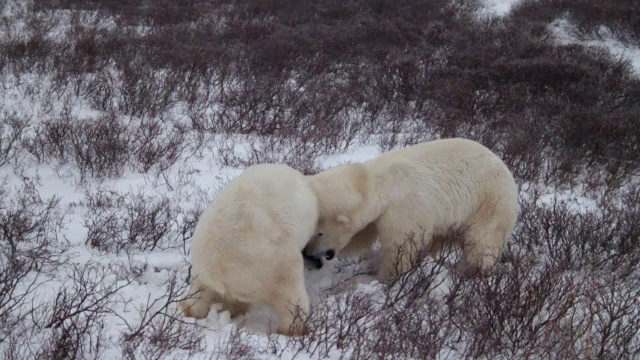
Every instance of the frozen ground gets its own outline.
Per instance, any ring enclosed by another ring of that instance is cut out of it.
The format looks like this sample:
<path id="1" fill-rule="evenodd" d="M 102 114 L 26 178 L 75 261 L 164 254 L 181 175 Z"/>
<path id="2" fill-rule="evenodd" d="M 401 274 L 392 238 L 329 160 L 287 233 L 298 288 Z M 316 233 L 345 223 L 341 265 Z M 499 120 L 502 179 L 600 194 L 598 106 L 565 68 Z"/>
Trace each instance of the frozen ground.
<path id="1" fill-rule="evenodd" d="M 131 334 L 156 311 L 163 310 L 163 316 L 176 310 L 175 301 L 184 288 L 189 269 L 189 241 L 180 244 L 181 228 L 191 210 L 200 210 L 210 202 L 227 181 L 241 172 L 243 167 L 224 166 L 219 159 L 219 149 L 214 146 L 206 146 L 197 153 L 182 157 L 169 169 L 160 173 L 151 172 L 144 175 L 137 172 L 128 171 L 116 179 L 100 181 L 92 180 L 81 182 L 68 166 L 22 164 L 14 167 L 6 166 L 0 167 L 0 184 L 4 181 L 4 191 L 11 196 L 24 191 L 24 185 L 33 182 L 42 199 L 59 198 L 58 208 L 63 224 L 57 237 L 61 247 L 67 247 L 63 257 L 69 260 L 54 273 L 44 274 L 37 279 L 35 271 L 29 274 L 40 286 L 30 295 L 36 303 L 54 298 L 71 278 L 75 277 L 79 268 L 91 269 L 84 276 L 97 287 L 97 294 L 117 288 L 101 327 L 106 351 L 101 354 L 101 358 L 117 358 L 121 356 L 123 334 Z M 175 208 L 167 213 L 178 214 L 176 219 L 168 219 L 169 228 L 163 238 L 167 245 L 144 251 L 126 250 L 116 253 L 99 251 L 85 244 L 94 209 L 87 205 L 97 193 L 122 196 L 127 202 L 132 194 L 138 194 L 145 199 L 167 199 Z M 285 347 L 288 340 L 282 337 L 265 335 L 274 317 L 267 308 L 255 307 L 248 315 L 232 320 L 227 312 L 212 311 L 207 319 L 197 321 L 185 320 L 188 324 L 200 324 L 195 333 L 203 336 L 205 348 L 193 354 L 187 350 L 174 352 L 175 358 L 188 357 L 209 359 L 230 346 L 240 348 L 247 344 L 264 349 L 281 346 L 283 353 L 271 355 L 266 351 L 255 356 L 266 359 L 294 357 L 294 347 Z M 36 122 L 44 107 L 52 107 L 55 112 L 63 113 L 63 102 L 48 104 L 38 104 L 39 88 L 46 88 L 47 79 L 24 76 L 19 83 L 7 87 L 0 102 L 3 111 L 25 114 Z M 354 267 L 332 261 L 318 271 L 306 271 L 307 286 L 314 305 L 340 300 L 338 295 L 326 291 L 349 276 Z M 344 162 L 368 160 L 380 153 L 379 147 L 366 144 L 355 144 L 342 154 L 323 157 L 318 165 L 322 168 L 328 168 Z M 571 192 L 549 189 L 549 193 L 539 194 L 541 202 L 550 203 L 558 199 L 569 202 L 580 209 L 596 208 L 592 200 L 580 197 Z M 628 47 L 614 40 L 582 42 L 591 45 L 603 45 L 609 47 L 613 53 L 629 59 L 640 74 L 640 49 Z M 371 277 L 363 276 L 350 283 L 351 288 L 366 294 L 375 292 L 378 285 Z M 569 25 L 561 19 L 553 24 L 559 43 L 580 42 L 570 35 Z M 516 1 L 487 0 L 487 13 L 505 15 Z M 72 100 L 72 113 L 81 118 L 90 118 L 100 115 L 81 102 Z M 247 149 L 246 138 L 238 137 L 233 148 L 238 154 Z M 330 358 L 337 359 L 345 354 L 337 350 L 328 352 Z M 138 273 L 136 277 L 118 275 L 119 270 Z M 234 337 L 239 326 L 244 330 L 241 341 Z M 303 353 L 295 353 L 297 359 L 311 358 Z M 441 357 L 456 358 L 454 352 Z M 443 280 L 441 287 L 448 287 L 448 282 Z M 32 333 L 33 340 L 42 334 Z M 5 346 L 0 340 L 0 351 Z"/>
<path id="2" fill-rule="evenodd" d="M 637 75 L 640 75 L 640 48 L 625 43 L 616 39 L 606 27 L 602 26 L 597 35 L 600 39 L 583 40 L 579 39 L 573 34 L 574 30 L 572 25 L 565 19 L 560 18 L 553 22 L 550 27 L 555 35 L 558 42 L 562 44 L 579 44 L 587 46 L 606 47 L 614 55 L 631 63 Z M 484 14 L 488 14 L 500 16 L 506 15 L 519 0 L 485 0 L 485 9 Z"/>
<path id="3" fill-rule="evenodd" d="M 500 15 L 504 15 L 509 12 L 511 8 L 514 4 L 518 2 L 518 0 L 485 0 L 486 8 L 486 13 L 491 14 Z"/>
<path id="4" fill-rule="evenodd" d="M 614 37 L 606 27 L 602 26 L 598 33 L 599 39 L 585 40 L 581 40 L 572 34 L 573 26 L 565 19 L 557 19 L 550 26 L 558 42 L 562 44 L 579 44 L 587 46 L 606 47 L 615 56 L 619 58 L 630 62 L 636 74 L 640 76 L 640 48 L 625 43 L 614 38 Z"/>

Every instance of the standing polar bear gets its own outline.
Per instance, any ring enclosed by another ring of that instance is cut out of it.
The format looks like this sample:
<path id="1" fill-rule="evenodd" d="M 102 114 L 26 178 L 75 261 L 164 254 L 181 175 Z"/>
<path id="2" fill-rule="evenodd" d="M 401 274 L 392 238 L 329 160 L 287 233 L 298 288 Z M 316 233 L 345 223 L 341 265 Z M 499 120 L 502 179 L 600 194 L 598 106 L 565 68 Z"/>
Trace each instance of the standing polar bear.
<path id="1" fill-rule="evenodd" d="M 201 216 L 196 226 L 191 249 L 192 259 L 192 280 L 189 294 L 181 303 L 182 311 L 187 317 L 206 318 L 213 302 L 223 303 L 223 308 L 229 310 L 233 317 L 246 312 L 251 304 L 258 303 L 268 305 L 274 310 L 280 321 L 278 332 L 285 335 L 301 335 L 304 331 L 303 327 L 294 323 L 294 311 L 298 305 L 303 317 L 308 313 L 310 304 L 304 281 L 302 250 L 315 232 L 319 216 L 316 198 L 303 174 L 285 165 L 265 165 L 252 166 L 230 182 Z"/>
<path id="2" fill-rule="evenodd" d="M 485 147 L 473 141 L 464 139 L 443 139 L 390 151 L 364 163 L 343 165 L 309 177 L 309 181 L 318 199 L 320 210 L 318 233 L 304 251 L 315 258 L 353 255 L 372 246 L 377 236 L 382 248 L 382 263 L 377 277 L 385 282 L 410 269 L 410 254 L 402 254 L 407 237 L 412 233 L 419 240 L 424 239 L 433 256 L 439 245 L 431 243 L 433 236 L 459 225 L 465 229 L 465 242 L 463 246 L 466 262 L 474 267 L 489 268 L 495 263 L 515 225 L 519 210 L 516 185 L 512 175 L 502 160 Z"/>

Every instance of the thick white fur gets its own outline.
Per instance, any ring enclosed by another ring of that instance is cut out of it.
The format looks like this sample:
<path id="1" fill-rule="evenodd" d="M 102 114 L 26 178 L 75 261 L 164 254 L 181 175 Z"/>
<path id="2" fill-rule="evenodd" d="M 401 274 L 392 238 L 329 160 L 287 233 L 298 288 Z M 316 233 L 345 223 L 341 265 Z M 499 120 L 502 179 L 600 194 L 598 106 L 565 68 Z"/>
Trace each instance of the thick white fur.
<path id="1" fill-rule="evenodd" d="M 268 305 L 274 310 L 280 321 L 278 332 L 287 335 L 298 335 L 304 332 L 303 328 L 293 326 L 293 311 L 298 305 L 302 315 L 307 315 L 310 305 L 304 282 L 302 250 L 315 232 L 319 214 L 316 198 L 303 174 L 285 165 L 257 165 L 246 170 L 228 184 L 209 207 L 202 214 L 195 229 L 191 250 L 192 258 L 192 283 L 188 296 L 182 301 L 181 306 L 186 316 L 204 319 L 208 314 L 212 303 L 219 302 L 235 316 L 246 312 L 251 304 L 259 303 Z"/>
<path id="2" fill-rule="evenodd" d="M 317 196 L 320 208 L 319 236 L 309 243 L 307 253 L 320 256 L 331 248 L 340 256 L 357 254 L 361 250 L 371 247 L 377 234 L 382 247 L 383 259 L 378 277 L 386 282 L 409 269 L 408 256 L 399 256 L 401 264 L 397 264 L 397 252 L 410 233 L 430 243 L 434 234 L 442 233 L 453 227 L 460 226 L 466 229 L 464 249 L 466 262 L 473 266 L 488 268 L 494 264 L 511 234 L 516 222 L 519 210 L 516 184 L 506 165 L 488 149 L 474 141 L 456 138 L 432 141 L 405 148 L 390 151 L 362 164 L 349 164 L 337 167 L 309 177 L 309 181 Z M 437 244 L 423 244 L 435 249 Z"/>

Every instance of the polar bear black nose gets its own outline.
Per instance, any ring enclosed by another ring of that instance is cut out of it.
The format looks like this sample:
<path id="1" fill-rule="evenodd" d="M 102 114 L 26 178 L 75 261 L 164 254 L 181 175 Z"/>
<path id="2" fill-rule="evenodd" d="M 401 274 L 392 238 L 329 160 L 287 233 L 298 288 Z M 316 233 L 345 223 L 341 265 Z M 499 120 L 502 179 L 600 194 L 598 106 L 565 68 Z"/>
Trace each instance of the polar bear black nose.
<path id="1" fill-rule="evenodd" d="M 331 249 L 327 251 L 325 256 L 327 260 L 330 260 L 334 258 L 335 256 L 335 251 L 332 249 Z"/>

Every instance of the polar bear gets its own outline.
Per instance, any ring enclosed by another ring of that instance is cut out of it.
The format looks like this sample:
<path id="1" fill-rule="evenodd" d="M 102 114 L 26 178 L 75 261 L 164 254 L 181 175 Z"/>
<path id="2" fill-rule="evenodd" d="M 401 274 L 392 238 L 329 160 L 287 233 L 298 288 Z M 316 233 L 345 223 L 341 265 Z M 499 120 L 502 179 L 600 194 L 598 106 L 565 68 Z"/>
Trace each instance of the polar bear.
<path id="1" fill-rule="evenodd" d="M 223 308 L 229 310 L 233 317 L 247 312 L 251 304 L 265 304 L 273 309 L 280 321 L 278 332 L 285 335 L 301 335 L 305 328 L 294 323 L 294 311 L 298 306 L 301 316 L 308 314 L 310 305 L 304 282 L 302 250 L 315 233 L 319 217 L 316 197 L 303 174 L 285 165 L 265 164 L 250 167 L 228 184 L 201 216 L 195 228 L 191 250 L 192 258 L 192 281 L 188 294 L 180 304 L 184 315 L 188 317 L 204 318 L 208 315 L 212 302 L 223 303 Z"/>
<path id="2" fill-rule="evenodd" d="M 382 261 L 378 276 L 381 281 L 388 281 L 410 269 L 410 256 L 399 254 L 410 234 L 425 242 L 433 257 L 441 244 L 431 243 L 434 235 L 442 234 L 454 227 L 465 228 L 463 249 L 466 263 L 474 267 L 489 268 L 494 264 L 513 230 L 519 213 L 516 184 L 511 173 L 501 159 L 479 143 L 467 139 L 453 138 L 432 141 L 400 149 L 392 150 L 364 163 L 341 165 L 307 178 L 318 199 L 320 216 L 317 235 L 304 250 L 306 254 L 316 258 L 353 255 L 371 247 L 377 237 L 381 245 Z"/>

